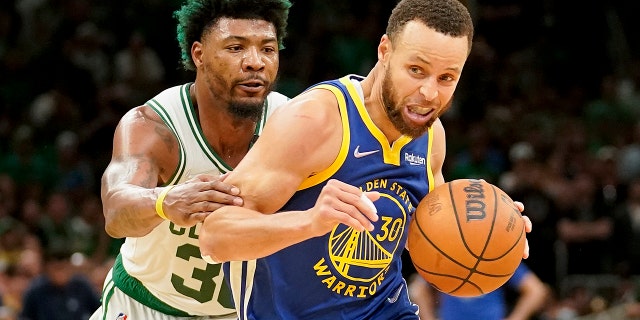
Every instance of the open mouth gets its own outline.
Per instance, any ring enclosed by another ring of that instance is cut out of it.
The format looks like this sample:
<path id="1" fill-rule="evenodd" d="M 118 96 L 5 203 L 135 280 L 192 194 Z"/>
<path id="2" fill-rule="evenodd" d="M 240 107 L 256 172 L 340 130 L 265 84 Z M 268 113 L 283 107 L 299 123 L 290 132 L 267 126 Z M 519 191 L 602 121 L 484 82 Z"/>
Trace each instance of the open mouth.
<path id="1" fill-rule="evenodd" d="M 432 118 L 435 113 L 435 109 L 434 108 L 418 106 L 419 105 L 410 105 L 412 106 L 407 106 L 405 115 L 413 122 L 418 123 L 426 123 Z"/>
<path id="2" fill-rule="evenodd" d="M 409 106 L 408 109 L 411 113 L 414 113 L 421 116 L 425 116 L 434 111 L 434 108 L 415 106 Z"/>

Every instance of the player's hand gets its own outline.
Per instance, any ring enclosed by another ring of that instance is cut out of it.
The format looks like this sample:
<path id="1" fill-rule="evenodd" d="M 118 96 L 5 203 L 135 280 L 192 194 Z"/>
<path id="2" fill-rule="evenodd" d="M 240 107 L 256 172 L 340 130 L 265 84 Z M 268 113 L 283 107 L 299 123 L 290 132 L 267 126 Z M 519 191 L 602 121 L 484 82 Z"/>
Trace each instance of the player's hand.
<path id="1" fill-rule="evenodd" d="M 363 192 L 358 188 L 331 178 L 323 188 L 318 198 L 314 207 L 309 210 L 310 215 L 315 232 L 318 236 L 323 235 L 330 231 L 338 224 L 343 224 L 351 227 L 358 231 L 372 231 L 374 227 L 372 223 L 378 220 L 377 212 L 366 201 L 361 198 Z M 380 196 L 378 192 L 365 192 L 364 195 L 370 200 L 374 201 L 378 200 Z"/>
<path id="2" fill-rule="evenodd" d="M 186 182 L 176 185 L 167 194 L 163 202 L 163 210 L 168 219 L 180 226 L 189 227 L 203 221 L 208 215 L 222 206 L 233 205 L 241 206 L 243 202 L 242 198 L 238 196 L 241 191 L 236 187 L 223 181 L 226 175 L 221 176 L 206 174 L 202 174 L 194 177 Z"/>
<path id="3" fill-rule="evenodd" d="M 525 225 L 525 231 L 529 234 L 532 230 L 532 223 L 530 219 L 526 216 L 522 215 Z M 525 245 L 525 249 L 523 254 L 523 258 L 526 259 L 529 257 L 529 248 L 528 239 L 526 239 Z M 514 201 L 514 203 L 518 209 L 521 213 L 524 211 L 524 205 L 523 203 L 518 201 Z"/>

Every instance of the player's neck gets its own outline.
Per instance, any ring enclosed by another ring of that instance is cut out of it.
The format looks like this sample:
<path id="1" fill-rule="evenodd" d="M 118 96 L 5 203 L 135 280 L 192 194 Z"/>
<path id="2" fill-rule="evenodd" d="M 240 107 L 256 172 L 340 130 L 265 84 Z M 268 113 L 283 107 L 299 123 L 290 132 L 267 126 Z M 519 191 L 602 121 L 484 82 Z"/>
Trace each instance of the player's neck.
<path id="1" fill-rule="evenodd" d="M 204 135 L 210 147 L 230 166 L 235 167 L 246 154 L 249 149 L 254 137 L 256 122 L 245 120 L 240 121 L 225 113 L 220 112 L 218 115 L 209 116 L 206 121 L 201 121 L 201 127 Z"/>
<path id="2" fill-rule="evenodd" d="M 364 99 L 364 104 L 370 117 L 375 125 L 379 128 L 387 139 L 390 145 L 402 136 L 389 119 L 386 113 L 384 105 L 384 100 L 382 96 L 382 84 L 384 77 L 384 65 L 379 61 L 361 83 Z"/>
<path id="3" fill-rule="evenodd" d="M 219 101 L 208 101 L 204 102 L 208 107 L 202 107 L 200 99 L 207 99 L 196 94 L 195 85 L 191 85 L 190 91 L 195 114 L 200 125 L 203 134 L 210 148 L 228 165 L 235 167 L 246 154 L 254 139 L 254 134 L 257 123 L 251 119 L 243 118 L 239 118 L 228 111 L 226 107 L 218 105 Z"/>

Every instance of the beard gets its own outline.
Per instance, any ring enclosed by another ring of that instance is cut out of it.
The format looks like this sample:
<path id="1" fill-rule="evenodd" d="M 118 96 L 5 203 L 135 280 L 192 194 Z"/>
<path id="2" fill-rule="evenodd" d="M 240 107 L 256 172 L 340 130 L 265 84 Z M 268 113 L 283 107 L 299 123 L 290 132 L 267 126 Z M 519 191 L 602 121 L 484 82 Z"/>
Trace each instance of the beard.
<path id="1" fill-rule="evenodd" d="M 238 99 L 233 99 L 231 100 L 227 109 L 231 115 L 239 119 L 247 119 L 256 122 L 258 122 L 262 116 L 264 104 L 266 99 L 266 95 L 263 99 L 259 99 L 262 101 L 241 101 Z"/>
<path id="2" fill-rule="evenodd" d="M 396 92 L 388 67 L 382 82 L 382 98 L 385 111 L 389 119 L 396 129 L 402 134 L 409 137 L 416 138 L 424 134 L 437 118 L 435 115 L 430 121 L 424 125 L 416 126 L 404 120 L 402 113 L 402 108 L 398 106 L 399 104 L 396 98 Z"/>
<path id="3" fill-rule="evenodd" d="M 204 63 L 204 78 L 211 95 L 217 99 L 217 103 L 223 104 L 227 103 L 226 111 L 238 120 L 250 120 L 256 122 L 261 119 L 263 112 L 265 101 L 272 88 L 274 82 L 270 81 L 256 74 L 250 75 L 241 79 L 229 80 L 224 77 L 209 63 Z M 241 97 L 236 95 L 234 89 L 238 84 L 253 79 L 260 79 L 265 86 L 263 95 L 257 95 Z"/>
<path id="4" fill-rule="evenodd" d="M 268 95 L 272 91 L 272 87 L 271 83 L 263 80 L 265 84 L 264 96 L 260 97 L 257 96 L 253 97 L 249 97 L 239 98 L 232 95 L 227 109 L 230 114 L 240 119 L 247 119 L 256 122 L 260 120 L 263 114 L 264 105 Z M 241 80 L 236 83 L 242 82 Z M 234 84 L 232 88 L 236 85 Z"/>

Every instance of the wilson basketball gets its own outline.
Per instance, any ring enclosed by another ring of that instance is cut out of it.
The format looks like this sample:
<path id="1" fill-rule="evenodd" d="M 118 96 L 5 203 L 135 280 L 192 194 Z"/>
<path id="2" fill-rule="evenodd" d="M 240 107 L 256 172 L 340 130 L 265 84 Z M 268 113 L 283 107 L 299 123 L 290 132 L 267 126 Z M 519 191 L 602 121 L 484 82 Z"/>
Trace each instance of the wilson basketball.
<path id="1" fill-rule="evenodd" d="M 502 286 L 512 276 L 522 259 L 526 240 L 524 223 L 520 212 L 510 197 L 497 187 L 483 180 L 461 179 L 454 180 L 437 187 L 421 200 L 414 214 L 409 230 L 407 247 L 412 261 L 418 273 L 435 288 L 450 295 L 464 297 L 472 297 L 488 293 Z"/>

